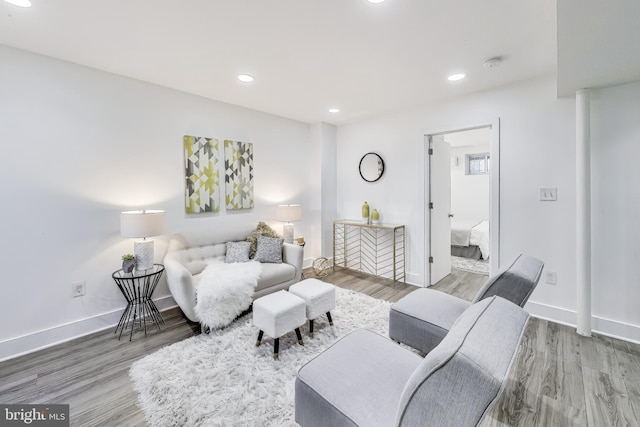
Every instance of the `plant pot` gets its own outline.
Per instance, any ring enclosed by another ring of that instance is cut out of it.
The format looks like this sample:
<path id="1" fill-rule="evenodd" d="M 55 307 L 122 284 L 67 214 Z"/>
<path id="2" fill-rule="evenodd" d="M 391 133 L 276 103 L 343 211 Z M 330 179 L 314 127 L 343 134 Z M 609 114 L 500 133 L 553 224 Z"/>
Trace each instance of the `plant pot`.
<path id="1" fill-rule="evenodd" d="M 129 259 L 131 260 L 123 260 L 122 267 L 123 272 L 126 273 L 130 273 L 134 270 L 135 266 L 135 260 L 133 259 Z"/>

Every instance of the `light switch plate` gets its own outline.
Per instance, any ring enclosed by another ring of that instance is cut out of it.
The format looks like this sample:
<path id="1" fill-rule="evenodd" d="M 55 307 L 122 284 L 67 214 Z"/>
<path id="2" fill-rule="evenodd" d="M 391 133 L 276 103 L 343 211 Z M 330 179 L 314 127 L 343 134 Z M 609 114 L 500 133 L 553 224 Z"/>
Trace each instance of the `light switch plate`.
<path id="1" fill-rule="evenodd" d="M 539 200 L 542 201 L 556 201 L 557 199 L 557 188 L 555 187 L 540 187 L 539 192 Z"/>

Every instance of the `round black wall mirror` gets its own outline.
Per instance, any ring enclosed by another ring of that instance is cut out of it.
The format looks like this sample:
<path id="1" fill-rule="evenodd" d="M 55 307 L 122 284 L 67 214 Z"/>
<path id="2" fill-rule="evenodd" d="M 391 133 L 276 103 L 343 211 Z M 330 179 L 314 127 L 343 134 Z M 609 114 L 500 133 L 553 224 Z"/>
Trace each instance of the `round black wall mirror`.
<path id="1" fill-rule="evenodd" d="M 376 153 L 371 152 L 366 154 L 361 158 L 359 166 L 359 171 L 361 176 L 365 181 L 370 182 L 374 182 L 380 179 L 384 172 L 384 162 L 380 156 Z"/>

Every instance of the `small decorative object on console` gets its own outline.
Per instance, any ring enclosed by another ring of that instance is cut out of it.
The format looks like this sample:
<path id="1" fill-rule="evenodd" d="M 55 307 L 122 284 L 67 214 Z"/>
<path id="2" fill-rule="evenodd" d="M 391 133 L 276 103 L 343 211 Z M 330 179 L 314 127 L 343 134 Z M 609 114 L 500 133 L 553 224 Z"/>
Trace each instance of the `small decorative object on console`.
<path id="1" fill-rule="evenodd" d="M 380 215 L 377 209 L 375 209 L 372 211 L 371 218 L 372 224 L 379 224 L 380 220 Z"/>
<path id="2" fill-rule="evenodd" d="M 362 219 L 363 223 L 368 224 L 369 222 L 369 206 L 366 200 L 362 206 Z"/>

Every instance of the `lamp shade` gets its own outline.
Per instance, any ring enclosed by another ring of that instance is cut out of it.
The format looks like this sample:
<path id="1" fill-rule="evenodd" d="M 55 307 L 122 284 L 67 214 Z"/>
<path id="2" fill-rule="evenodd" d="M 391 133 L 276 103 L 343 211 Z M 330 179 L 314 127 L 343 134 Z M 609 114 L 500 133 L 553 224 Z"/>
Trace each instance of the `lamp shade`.
<path id="1" fill-rule="evenodd" d="M 283 222 L 293 222 L 300 221 L 302 212 L 301 205 L 278 205 L 276 208 L 276 220 Z"/>
<path id="2" fill-rule="evenodd" d="M 165 210 L 139 210 L 137 211 L 126 211 L 121 213 L 120 218 L 120 229 L 122 237 L 133 238 L 142 238 L 160 235 L 164 233 L 166 220 Z"/>

